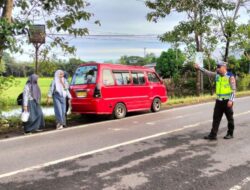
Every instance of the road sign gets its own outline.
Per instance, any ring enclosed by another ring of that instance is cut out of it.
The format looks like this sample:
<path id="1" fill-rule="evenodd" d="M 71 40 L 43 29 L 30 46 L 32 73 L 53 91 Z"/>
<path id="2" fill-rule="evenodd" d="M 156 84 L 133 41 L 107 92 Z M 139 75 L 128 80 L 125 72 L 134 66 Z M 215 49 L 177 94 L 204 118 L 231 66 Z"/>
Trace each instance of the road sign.
<path id="1" fill-rule="evenodd" d="M 196 52 L 195 59 L 195 63 L 198 64 L 202 69 L 204 65 L 203 64 L 203 52 Z"/>
<path id="2" fill-rule="evenodd" d="M 45 29 L 45 25 L 32 25 L 31 27 L 30 25 L 29 32 L 29 41 L 32 43 L 38 43 L 42 44 L 45 43 L 45 35 L 46 37 Z"/>

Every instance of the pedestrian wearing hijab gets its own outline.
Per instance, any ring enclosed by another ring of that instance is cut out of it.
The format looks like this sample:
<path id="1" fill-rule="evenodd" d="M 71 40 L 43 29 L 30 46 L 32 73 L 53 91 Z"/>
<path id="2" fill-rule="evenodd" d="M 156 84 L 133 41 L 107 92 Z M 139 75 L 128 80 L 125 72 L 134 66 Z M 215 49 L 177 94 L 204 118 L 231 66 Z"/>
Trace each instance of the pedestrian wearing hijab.
<path id="1" fill-rule="evenodd" d="M 69 96 L 70 96 L 69 98 L 71 99 L 71 96 L 68 92 L 69 85 L 67 81 L 64 77 L 64 71 L 62 70 L 57 70 L 54 75 L 54 78 L 50 86 L 50 88 L 48 94 L 47 103 L 49 103 L 51 99 L 51 96 L 53 99 L 54 109 L 56 120 L 56 129 L 64 129 L 62 128 L 66 126 L 66 120 L 65 116 L 66 110 L 66 97 Z"/>
<path id="2" fill-rule="evenodd" d="M 45 125 L 43 114 L 40 105 L 41 97 L 41 93 L 40 88 L 38 85 L 38 75 L 34 74 L 32 74 L 28 79 L 24 88 L 23 95 L 23 111 L 28 112 L 29 112 L 29 117 L 27 122 L 23 122 L 24 130 L 24 132 L 27 134 L 36 131 L 41 131 L 42 129 Z"/>
<path id="3" fill-rule="evenodd" d="M 66 101 L 66 112 L 65 117 L 66 115 L 66 122 L 67 120 L 67 115 L 71 113 L 71 96 L 68 88 L 67 92 Z M 68 72 L 64 71 L 64 77 L 67 82 L 68 84 L 69 82 L 68 83 L 69 76 Z"/>

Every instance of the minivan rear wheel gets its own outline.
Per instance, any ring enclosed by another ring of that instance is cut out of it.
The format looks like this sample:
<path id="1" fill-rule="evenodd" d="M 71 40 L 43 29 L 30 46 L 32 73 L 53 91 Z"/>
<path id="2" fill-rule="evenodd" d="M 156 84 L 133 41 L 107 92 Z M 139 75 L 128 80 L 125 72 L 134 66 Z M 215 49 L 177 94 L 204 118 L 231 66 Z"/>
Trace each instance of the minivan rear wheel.
<path id="1" fill-rule="evenodd" d="M 161 100 L 159 98 L 155 98 L 152 103 L 151 107 L 151 111 L 153 112 L 157 112 L 160 111 L 161 107 Z"/>
<path id="2" fill-rule="evenodd" d="M 114 110 L 113 114 L 116 119 L 120 119 L 125 117 L 127 112 L 125 105 L 122 103 L 117 103 L 114 109 Z"/>

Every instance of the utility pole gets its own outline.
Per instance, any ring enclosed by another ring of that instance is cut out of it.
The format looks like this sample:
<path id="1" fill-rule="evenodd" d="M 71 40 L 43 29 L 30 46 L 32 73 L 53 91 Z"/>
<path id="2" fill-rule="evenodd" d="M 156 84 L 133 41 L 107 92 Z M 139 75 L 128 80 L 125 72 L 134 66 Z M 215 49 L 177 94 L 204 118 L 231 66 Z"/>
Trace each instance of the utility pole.
<path id="1" fill-rule="evenodd" d="M 42 44 L 40 43 L 33 43 L 33 44 L 35 48 L 35 73 L 38 74 L 38 57 L 39 49 Z"/>
<path id="2" fill-rule="evenodd" d="M 29 30 L 29 40 L 31 44 L 32 42 L 35 48 L 35 73 L 38 74 L 38 57 L 39 49 L 41 46 L 41 45 L 45 43 L 45 35 L 46 37 L 45 29 L 45 25 L 32 25 Z"/>

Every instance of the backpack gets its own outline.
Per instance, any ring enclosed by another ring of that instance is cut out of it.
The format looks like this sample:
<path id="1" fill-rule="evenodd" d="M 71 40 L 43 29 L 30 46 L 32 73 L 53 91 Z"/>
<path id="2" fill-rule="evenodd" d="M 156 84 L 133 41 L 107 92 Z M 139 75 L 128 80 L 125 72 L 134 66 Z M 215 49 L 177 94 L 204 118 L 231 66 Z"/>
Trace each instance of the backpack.
<path id="1" fill-rule="evenodd" d="M 17 105 L 22 105 L 23 103 L 23 93 L 20 93 L 17 98 Z"/>

